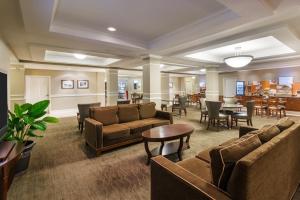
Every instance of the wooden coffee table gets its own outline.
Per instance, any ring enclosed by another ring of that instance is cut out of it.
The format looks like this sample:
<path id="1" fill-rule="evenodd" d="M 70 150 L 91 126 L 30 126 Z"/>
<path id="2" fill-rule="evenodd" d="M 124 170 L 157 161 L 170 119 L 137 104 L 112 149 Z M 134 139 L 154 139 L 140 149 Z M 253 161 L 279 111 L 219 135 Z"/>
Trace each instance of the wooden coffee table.
<path id="1" fill-rule="evenodd" d="M 164 156 L 173 154 L 177 153 L 179 160 L 182 160 L 182 151 L 186 149 L 190 148 L 189 143 L 190 135 L 193 133 L 194 129 L 192 126 L 185 124 L 171 124 L 153 128 L 142 133 L 142 136 L 144 140 L 145 151 L 146 151 L 148 157 L 147 162 L 147 166 L 150 162 L 150 158 L 158 155 L 162 155 Z M 160 147 L 158 147 L 150 151 L 149 148 L 148 143 L 150 142 L 159 142 L 161 143 Z M 179 139 L 179 141 L 170 142 L 165 144 L 165 142 L 170 141 L 176 140 Z M 184 137 L 186 137 L 186 141 L 184 143 Z"/>

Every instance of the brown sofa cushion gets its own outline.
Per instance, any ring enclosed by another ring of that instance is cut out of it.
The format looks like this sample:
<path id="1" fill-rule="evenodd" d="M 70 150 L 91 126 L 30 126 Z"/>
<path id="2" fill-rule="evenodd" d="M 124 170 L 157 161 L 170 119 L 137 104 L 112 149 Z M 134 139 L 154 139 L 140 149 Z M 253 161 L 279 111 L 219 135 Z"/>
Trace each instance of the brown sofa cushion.
<path id="1" fill-rule="evenodd" d="M 128 105 L 120 105 L 118 106 L 119 110 L 118 111 L 118 115 L 120 123 L 128 122 L 133 121 L 139 120 L 139 116 L 138 105 L 136 104 L 130 104 Z"/>
<path id="2" fill-rule="evenodd" d="M 230 144 L 226 144 L 225 146 L 219 146 L 210 151 L 211 161 L 211 167 L 213 180 L 213 184 L 222 189 L 225 190 L 229 179 L 236 163 L 240 159 L 252 151 L 260 146 L 261 144 L 260 140 L 257 135 L 248 134 L 234 141 Z"/>
<path id="3" fill-rule="evenodd" d="M 206 162 L 196 158 L 190 158 L 179 162 L 177 164 L 193 174 L 207 181 L 207 182 L 211 182 L 212 181 L 211 174 L 210 164 Z"/>
<path id="4" fill-rule="evenodd" d="M 104 126 L 111 125 L 111 124 L 115 124 L 119 123 L 119 120 L 117 115 L 118 109 L 118 107 L 116 106 L 106 106 L 108 107 L 92 108 L 91 109 L 91 117 L 97 121 L 101 122 Z"/>
<path id="5" fill-rule="evenodd" d="M 289 117 L 285 117 L 281 119 L 276 123 L 277 128 L 278 127 L 280 131 L 281 132 L 288 128 L 292 126 L 295 122 L 288 118 Z"/>
<path id="6" fill-rule="evenodd" d="M 262 143 L 266 143 L 267 142 L 280 133 L 280 132 L 279 128 L 275 125 L 265 125 L 265 126 L 258 130 L 252 131 L 248 133 L 250 134 L 254 134 L 258 135 L 259 138 Z"/>
<path id="7" fill-rule="evenodd" d="M 115 139 L 125 137 L 130 135 L 130 131 L 129 127 L 125 126 L 121 124 L 112 124 L 114 125 L 103 126 L 103 138 L 106 139 Z"/>
<path id="8" fill-rule="evenodd" d="M 216 147 L 212 147 L 207 149 L 203 151 L 202 151 L 196 155 L 196 159 L 197 158 L 209 163 L 211 162 L 210 154 L 209 152 L 214 148 Z M 224 146 L 228 144 L 230 144 L 234 141 L 238 140 L 240 138 L 232 138 L 221 144 L 218 146 Z"/>
<path id="9" fill-rule="evenodd" d="M 150 125 L 148 125 L 142 122 L 144 121 L 141 120 L 137 120 L 139 121 L 133 121 L 125 123 L 123 123 L 121 124 L 130 128 L 130 132 L 131 134 L 140 133 L 153 127 Z"/>
<path id="10" fill-rule="evenodd" d="M 145 119 L 141 120 L 142 122 L 148 125 L 151 125 L 152 127 L 156 127 L 164 125 L 168 125 L 170 124 L 170 120 L 161 119 L 157 118 L 147 118 L 149 119 Z"/>
<path id="11" fill-rule="evenodd" d="M 157 105 L 153 102 L 149 102 L 151 103 L 147 103 L 139 104 L 139 106 L 140 118 L 143 119 L 151 118 L 155 117 L 156 113 L 155 105 Z"/>

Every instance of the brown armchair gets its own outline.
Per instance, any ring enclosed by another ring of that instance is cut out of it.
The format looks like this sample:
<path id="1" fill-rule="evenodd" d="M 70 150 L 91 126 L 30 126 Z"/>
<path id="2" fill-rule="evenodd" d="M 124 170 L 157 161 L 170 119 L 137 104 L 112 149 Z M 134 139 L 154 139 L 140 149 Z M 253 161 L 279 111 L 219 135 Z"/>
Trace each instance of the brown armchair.
<path id="1" fill-rule="evenodd" d="M 90 114 L 89 111 L 90 108 L 93 107 L 100 107 L 101 105 L 101 103 L 99 102 L 95 103 L 83 104 L 78 104 L 78 108 L 79 112 L 77 113 L 78 127 L 78 128 L 81 132 L 82 133 L 83 131 L 85 118 L 88 118 Z"/>

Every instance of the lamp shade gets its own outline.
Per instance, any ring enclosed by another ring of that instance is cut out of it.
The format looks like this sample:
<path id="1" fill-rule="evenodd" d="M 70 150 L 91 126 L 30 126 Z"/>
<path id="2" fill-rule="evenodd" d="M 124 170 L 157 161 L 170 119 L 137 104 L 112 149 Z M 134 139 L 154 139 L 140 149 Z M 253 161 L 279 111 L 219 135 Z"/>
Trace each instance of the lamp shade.
<path id="1" fill-rule="evenodd" d="M 239 56 L 234 56 L 225 58 L 224 61 L 228 66 L 235 68 L 239 68 L 244 67 L 250 63 L 253 59 L 253 56 L 247 55 L 237 55 Z"/>

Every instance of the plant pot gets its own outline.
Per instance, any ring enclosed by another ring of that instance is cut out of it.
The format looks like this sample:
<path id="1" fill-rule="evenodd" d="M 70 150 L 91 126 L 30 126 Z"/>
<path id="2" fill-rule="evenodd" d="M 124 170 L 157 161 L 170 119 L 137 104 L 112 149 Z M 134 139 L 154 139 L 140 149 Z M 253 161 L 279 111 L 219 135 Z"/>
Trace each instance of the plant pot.
<path id="1" fill-rule="evenodd" d="M 35 144 L 34 141 L 28 140 L 29 141 L 24 141 L 24 148 L 22 152 L 21 156 L 17 163 L 15 170 L 15 172 L 17 175 L 25 172 L 29 165 L 31 154 L 32 148 L 33 148 Z"/>

